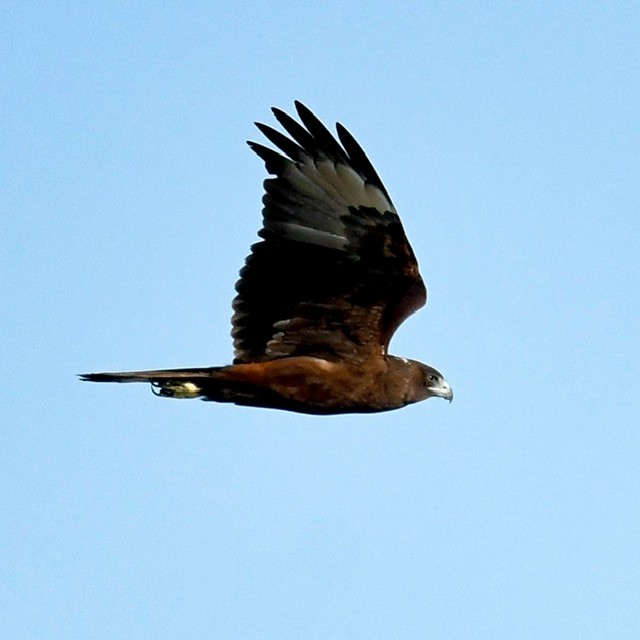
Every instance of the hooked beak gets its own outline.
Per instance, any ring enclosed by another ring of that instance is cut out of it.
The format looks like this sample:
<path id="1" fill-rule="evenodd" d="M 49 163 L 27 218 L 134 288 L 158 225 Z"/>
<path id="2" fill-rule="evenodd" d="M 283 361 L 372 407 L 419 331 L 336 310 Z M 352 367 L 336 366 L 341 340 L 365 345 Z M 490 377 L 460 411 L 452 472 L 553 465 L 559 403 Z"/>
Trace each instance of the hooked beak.
<path id="1" fill-rule="evenodd" d="M 429 391 L 431 391 L 434 396 L 441 397 L 448 400 L 451 404 L 454 396 L 453 392 L 449 383 L 444 380 L 439 384 L 429 387 Z"/>

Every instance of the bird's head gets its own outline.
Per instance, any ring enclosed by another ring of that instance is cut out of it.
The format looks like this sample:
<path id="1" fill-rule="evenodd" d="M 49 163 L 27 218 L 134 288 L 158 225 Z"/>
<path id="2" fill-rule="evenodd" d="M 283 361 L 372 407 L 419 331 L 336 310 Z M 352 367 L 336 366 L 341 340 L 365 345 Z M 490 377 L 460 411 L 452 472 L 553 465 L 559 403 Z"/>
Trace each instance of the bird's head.
<path id="1" fill-rule="evenodd" d="M 431 366 L 420 363 L 420 368 L 422 379 L 422 383 L 424 399 L 431 397 L 441 397 L 451 402 L 454 398 L 452 389 L 441 373 Z"/>

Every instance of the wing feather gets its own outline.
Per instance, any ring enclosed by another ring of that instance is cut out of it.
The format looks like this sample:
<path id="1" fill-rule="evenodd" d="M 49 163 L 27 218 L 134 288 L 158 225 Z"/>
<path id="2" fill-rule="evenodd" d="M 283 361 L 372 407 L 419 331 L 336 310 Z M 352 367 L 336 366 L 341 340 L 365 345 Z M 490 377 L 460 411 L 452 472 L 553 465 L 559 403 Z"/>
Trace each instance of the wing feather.
<path id="1" fill-rule="evenodd" d="M 342 125 L 337 125 L 338 141 L 308 108 L 296 101 L 295 106 L 302 125 L 280 109 L 273 108 L 274 115 L 289 137 L 266 125 L 257 123 L 257 127 L 278 150 L 251 141 L 249 145 L 265 163 L 266 169 L 273 176 L 264 181 L 262 240 L 253 245 L 237 284 L 232 323 L 236 362 L 251 362 L 298 355 L 311 355 L 332 359 L 346 358 L 361 360 L 386 351 L 393 333 L 405 318 L 426 303 L 426 292 L 415 257 L 389 195 L 363 149 Z"/>

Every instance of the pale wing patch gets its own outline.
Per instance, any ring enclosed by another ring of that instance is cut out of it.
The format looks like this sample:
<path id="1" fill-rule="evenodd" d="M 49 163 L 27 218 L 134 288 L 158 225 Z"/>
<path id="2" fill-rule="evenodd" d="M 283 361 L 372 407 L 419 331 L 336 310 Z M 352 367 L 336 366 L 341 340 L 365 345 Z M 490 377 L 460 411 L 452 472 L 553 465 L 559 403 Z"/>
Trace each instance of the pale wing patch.
<path id="1" fill-rule="evenodd" d="M 349 207 L 365 206 L 383 212 L 388 211 L 395 212 L 394 208 L 380 189 L 368 183 L 353 169 L 347 165 L 327 160 L 315 161 L 308 159 L 301 163 L 289 163 L 283 173 L 295 189 L 288 200 L 283 198 L 279 202 L 279 209 L 287 214 L 288 221 L 265 218 L 265 228 L 288 239 L 333 249 L 344 250 L 347 245 L 347 232 L 342 218 L 348 211 Z"/>
<path id="2" fill-rule="evenodd" d="M 334 204 L 338 195 L 332 189 L 326 189 L 327 185 L 318 180 L 318 173 L 315 167 L 307 163 L 300 163 L 298 164 L 290 163 L 283 173 L 283 176 L 290 181 L 293 187 L 300 193 L 322 202 Z"/>
<path id="3" fill-rule="evenodd" d="M 350 200 L 350 204 L 357 206 L 366 206 L 375 208 L 382 212 L 389 211 L 395 213 L 395 209 L 386 197 L 382 191 L 373 185 L 365 182 L 363 179 L 354 169 L 347 165 L 339 163 L 334 166 L 335 172 L 345 190 L 345 196 Z"/>
<path id="4" fill-rule="evenodd" d="M 336 250 L 344 250 L 348 243 L 345 237 L 322 231 L 305 225 L 289 222 L 269 221 L 264 224 L 266 229 L 286 239 Z"/>
<path id="5" fill-rule="evenodd" d="M 362 206 L 376 208 L 382 212 L 390 211 L 395 213 L 395 209 L 384 194 L 378 187 L 366 182 L 362 176 L 351 167 L 340 162 L 334 162 L 330 160 L 319 160 L 313 161 L 305 159 L 305 163 L 299 163 L 295 166 L 316 186 L 322 190 L 325 194 L 330 196 L 335 203 L 346 207 L 353 206 L 357 207 Z M 317 196 L 317 190 L 312 193 Z"/>
<path id="6" fill-rule="evenodd" d="M 354 202 L 344 192 L 344 186 L 338 178 L 335 169 L 335 165 L 333 161 L 326 160 L 316 161 L 305 159 L 305 163 L 300 163 L 299 166 L 303 173 L 327 194 L 331 197 L 334 202 L 346 208 Z"/>

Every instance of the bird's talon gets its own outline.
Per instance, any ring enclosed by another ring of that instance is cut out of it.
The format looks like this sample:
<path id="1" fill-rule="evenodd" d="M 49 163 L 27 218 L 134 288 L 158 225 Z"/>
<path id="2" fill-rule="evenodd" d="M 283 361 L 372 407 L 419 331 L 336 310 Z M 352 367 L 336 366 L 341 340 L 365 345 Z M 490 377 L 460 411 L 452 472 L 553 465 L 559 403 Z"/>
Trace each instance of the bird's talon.
<path id="1" fill-rule="evenodd" d="M 199 397 L 201 394 L 201 389 L 195 384 L 191 382 L 161 381 L 152 381 L 151 384 L 153 394 L 160 397 L 176 398 L 181 399 L 190 399 Z"/>

